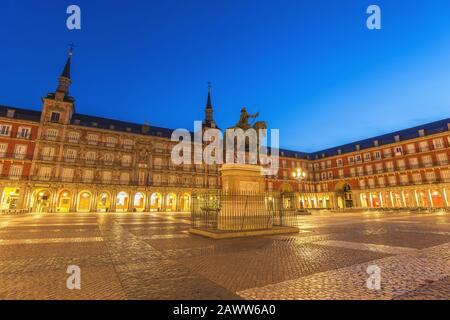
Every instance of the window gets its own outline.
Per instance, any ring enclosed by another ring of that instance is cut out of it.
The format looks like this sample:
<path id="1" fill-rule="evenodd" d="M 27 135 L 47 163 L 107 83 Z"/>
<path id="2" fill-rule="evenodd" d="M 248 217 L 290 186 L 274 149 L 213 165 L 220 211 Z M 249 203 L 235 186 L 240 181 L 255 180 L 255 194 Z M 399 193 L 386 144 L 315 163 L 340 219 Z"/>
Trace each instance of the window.
<path id="1" fill-rule="evenodd" d="M 405 164 L 405 160 L 403 159 L 399 159 L 401 160 L 397 160 L 397 164 L 398 170 L 405 170 L 406 166 Z"/>
<path id="2" fill-rule="evenodd" d="M 394 148 L 395 156 L 402 156 L 403 154 L 403 148 L 400 146 L 398 146 Z"/>
<path id="3" fill-rule="evenodd" d="M 450 182 L 450 170 L 443 170 L 439 173 L 441 174 L 441 179 L 445 182 Z"/>
<path id="4" fill-rule="evenodd" d="M 40 167 L 38 172 L 38 176 L 40 180 L 49 180 L 52 176 L 52 167 L 46 166 L 42 167 Z"/>
<path id="5" fill-rule="evenodd" d="M 440 153 L 436 155 L 437 159 L 439 165 L 443 165 L 448 164 L 448 157 L 446 153 Z"/>
<path id="6" fill-rule="evenodd" d="M 6 157 L 7 153 L 8 144 L 6 143 L 0 143 L 0 157 L 2 158 Z"/>
<path id="7" fill-rule="evenodd" d="M 355 160 L 356 159 L 352 156 L 347 158 L 349 159 L 348 160 L 349 164 L 354 164 Z"/>
<path id="8" fill-rule="evenodd" d="M 423 141 L 419 143 L 419 148 L 420 152 L 424 152 L 429 151 L 429 146 L 428 141 Z"/>
<path id="9" fill-rule="evenodd" d="M 109 153 L 105 153 L 107 154 L 104 154 L 104 159 L 103 157 L 105 164 L 111 165 L 113 163 L 114 159 L 114 158 L 113 154 Z"/>
<path id="10" fill-rule="evenodd" d="M 356 176 L 356 172 L 355 168 L 350 168 L 350 174 L 353 178 L 354 177 Z"/>
<path id="11" fill-rule="evenodd" d="M 384 149 L 383 152 L 384 156 L 387 157 L 391 157 L 392 155 L 392 150 L 390 149 Z"/>
<path id="12" fill-rule="evenodd" d="M 131 149 L 133 147 L 134 143 L 134 141 L 130 139 L 125 139 L 124 138 L 123 143 L 124 148 Z"/>
<path id="13" fill-rule="evenodd" d="M 418 158 L 409 158 L 408 162 L 409 161 L 410 168 L 414 169 L 419 167 L 419 163 Z"/>
<path id="14" fill-rule="evenodd" d="M 377 163 L 375 166 L 377 174 L 378 173 L 382 173 L 384 171 L 383 168 L 383 164 L 381 163 Z"/>
<path id="15" fill-rule="evenodd" d="M 102 178 L 103 182 L 111 182 L 112 180 L 112 175 L 111 171 L 104 171 L 102 175 Z"/>
<path id="16" fill-rule="evenodd" d="M 60 119 L 60 113 L 58 112 L 52 112 L 50 117 L 50 121 L 52 122 L 59 123 Z"/>
<path id="17" fill-rule="evenodd" d="M 436 138 L 438 139 L 433 139 L 433 143 L 434 149 L 440 149 L 444 148 L 444 142 L 442 138 Z"/>
<path id="18" fill-rule="evenodd" d="M 407 185 L 409 182 L 408 175 L 404 174 L 400 176 L 400 181 L 402 185 Z"/>
<path id="19" fill-rule="evenodd" d="M 420 173 L 413 173 L 412 175 L 412 179 L 415 184 L 420 184 L 422 181 L 422 177 Z"/>
<path id="20" fill-rule="evenodd" d="M 61 176 L 63 181 L 72 181 L 74 174 L 74 169 L 72 168 L 63 168 Z"/>
<path id="21" fill-rule="evenodd" d="M 96 152 L 92 151 L 87 151 L 85 155 L 85 159 L 87 163 L 94 163 L 96 159 Z"/>
<path id="22" fill-rule="evenodd" d="M 373 178 L 369 178 L 371 179 L 368 179 L 368 184 L 370 188 L 374 188 L 375 186 L 375 180 Z"/>
<path id="23" fill-rule="evenodd" d="M 121 184 L 125 184 L 129 183 L 130 177 L 129 173 L 127 172 L 122 172 L 120 175 L 120 180 Z"/>
<path id="24" fill-rule="evenodd" d="M 12 179 L 20 179 L 20 178 L 22 174 L 22 170 L 24 168 L 20 165 L 13 165 L 10 167 L 9 174 L 9 178 Z"/>
<path id="25" fill-rule="evenodd" d="M 344 170 L 342 169 L 341 168 L 338 172 L 339 178 L 344 178 Z"/>
<path id="26" fill-rule="evenodd" d="M 13 109 L 8 109 L 6 115 L 6 117 L 10 118 L 14 118 L 15 112 L 15 110 Z"/>
<path id="27" fill-rule="evenodd" d="M 397 184 L 397 181 L 396 176 L 389 176 L 388 179 L 389 185 L 393 186 Z"/>
<path id="28" fill-rule="evenodd" d="M 366 185 L 365 180 L 359 180 L 359 184 L 360 188 L 365 188 Z"/>
<path id="29" fill-rule="evenodd" d="M 55 153 L 55 149 L 54 147 L 50 147 L 46 146 L 48 147 L 44 147 L 41 152 L 42 160 L 47 161 L 52 161 Z"/>
<path id="30" fill-rule="evenodd" d="M 367 165 L 366 167 L 366 171 L 368 175 L 374 174 L 373 173 L 373 166 L 371 165 Z"/>
<path id="31" fill-rule="evenodd" d="M 334 172 L 330 171 L 328 173 L 328 179 L 333 179 L 333 173 Z"/>
<path id="32" fill-rule="evenodd" d="M 364 169 L 361 165 L 361 167 L 357 167 L 357 170 L 358 176 L 363 176 L 364 174 Z"/>
<path id="33" fill-rule="evenodd" d="M 436 179 L 436 175 L 434 171 L 430 171 L 426 172 L 426 180 L 429 182 L 434 182 Z"/>
<path id="34" fill-rule="evenodd" d="M 45 135 L 45 139 L 50 140 L 56 140 L 58 136 L 58 130 L 56 129 L 47 129 Z"/>
<path id="35" fill-rule="evenodd" d="M 365 162 L 370 161 L 371 161 L 371 154 L 369 153 L 365 153 L 364 156 L 364 161 L 367 161 Z"/>
<path id="36" fill-rule="evenodd" d="M 338 167 L 342 167 L 343 165 L 343 160 L 340 158 L 336 160 L 337 165 Z"/>
<path id="37" fill-rule="evenodd" d="M 71 143 L 78 143 L 80 137 L 80 133 L 76 131 L 70 131 L 68 134 L 68 141 Z"/>
<path id="38" fill-rule="evenodd" d="M 422 156 L 422 162 L 424 166 L 428 167 L 433 165 L 432 158 L 432 156 L 430 155 L 425 155 L 427 156 Z"/>
<path id="39" fill-rule="evenodd" d="M 94 170 L 89 169 L 85 169 L 84 171 L 83 169 L 83 181 L 86 182 L 91 182 L 93 180 L 94 176 Z"/>
<path id="40" fill-rule="evenodd" d="M 27 145 L 23 145 L 17 144 L 19 145 L 15 145 L 14 154 L 14 158 L 19 159 L 25 159 L 27 150 Z"/>
<path id="41" fill-rule="evenodd" d="M 19 127 L 18 129 L 17 136 L 15 137 L 19 138 L 24 139 L 29 139 L 31 135 L 31 128 L 27 127 Z"/>
<path id="42" fill-rule="evenodd" d="M 362 162 L 362 158 L 361 155 L 357 155 L 356 157 L 355 155 L 355 159 L 356 163 L 361 163 Z"/>
<path id="43" fill-rule="evenodd" d="M 392 161 L 388 161 L 387 163 L 386 161 L 386 169 L 388 172 L 392 172 L 394 169 L 394 165 Z"/>
<path id="44" fill-rule="evenodd" d="M 65 152 L 65 160 L 68 161 L 74 161 L 76 159 L 77 155 L 77 150 L 73 149 L 67 149 Z"/>
<path id="45" fill-rule="evenodd" d="M 406 147 L 406 152 L 409 154 L 415 153 L 416 150 L 415 145 L 416 144 L 408 144 Z"/>
<path id="46" fill-rule="evenodd" d="M 139 171 L 138 176 L 138 181 L 139 185 L 145 185 L 146 183 L 146 176 L 145 171 Z"/>
<path id="47" fill-rule="evenodd" d="M 131 155 L 124 155 L 122 158 L 122 166 L 129 167 L 131 165 L 132 159 Z"/>
<path id="48" fill-rule="evenodd" d="M 106 146 L 110 147 L 114 147 L 117 143 L 117 138 L 115 137 L 110 136 L 106 137 Z"/>
<path id="49" fill-rule="evenodd" d="M 154 161 L 154 168 L 157 169 L 161 169 L 162 165 L 162 159 L 160 158 L 155 158 Z"/>
<path id="50" fill-rule="evenodd" d="M 97 145 L 99 138 L 100 137 L 96 134 L 88 134 L 86 138 L 88 144 L 93 145 Z"/>
<path id="51" fill-rule="evenodd" d="M 381 152 L 379 151 L 375 151 L 374 154 L 374 159 L 378 160 L 381 159 Z"/>
<path id="52" fill-rule="evenodd" d="M 380 187 L 384 187 L 385 185 L 385 177 L 378 177 L 378 183 Z"/>
<path id="53" fill-rule="evenodd" d="M 11 130 L 11 125 L 5 125 L 1 124 L 0 127 L 0 135 L 3 136 L 10 136 Z"/>

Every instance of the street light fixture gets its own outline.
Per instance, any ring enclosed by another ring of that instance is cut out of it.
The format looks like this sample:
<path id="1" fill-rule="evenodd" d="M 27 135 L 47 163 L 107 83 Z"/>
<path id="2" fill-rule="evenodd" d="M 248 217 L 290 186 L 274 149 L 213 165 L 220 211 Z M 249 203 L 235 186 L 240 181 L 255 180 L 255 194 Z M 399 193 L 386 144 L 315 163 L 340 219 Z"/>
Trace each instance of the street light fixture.
<path id="1" fill-rule="evenodd" d="M 293 178 L 299 181 L 301 181 L 305 179 L 306 179 L 307 174 L 299 168 L 297 170 L 293 172 Z"/>

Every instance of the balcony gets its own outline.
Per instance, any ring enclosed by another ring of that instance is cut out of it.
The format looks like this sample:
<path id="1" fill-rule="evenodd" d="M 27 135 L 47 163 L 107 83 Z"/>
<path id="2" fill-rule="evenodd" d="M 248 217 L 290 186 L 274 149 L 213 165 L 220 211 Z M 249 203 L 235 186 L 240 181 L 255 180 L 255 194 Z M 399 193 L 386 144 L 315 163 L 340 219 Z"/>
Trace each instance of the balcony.
<path id="1" fill-rule="evenodd" d="M 6 153 L 2 152 L 4 153 L 0 153 L 0 158 L 5 159 L 13 159 L 28 160 L 32 160 L 32 155 L 25 154 L 19 153 Z"/>
<path id="2" fill-rule="evenodd" d="M 16 136 L 17 139 L 22 139 L 29 140 L 31 137 L 31 133 L 23 134 L 18 132 Z"/>

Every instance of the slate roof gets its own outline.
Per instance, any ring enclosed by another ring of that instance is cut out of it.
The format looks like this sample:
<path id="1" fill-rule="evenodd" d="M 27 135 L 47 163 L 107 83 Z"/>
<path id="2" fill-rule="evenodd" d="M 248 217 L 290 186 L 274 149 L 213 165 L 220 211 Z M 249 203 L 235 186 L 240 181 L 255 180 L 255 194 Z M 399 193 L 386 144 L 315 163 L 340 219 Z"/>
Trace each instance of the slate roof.
<path id="1" fill-rule="evenodd" d="M 308 153 L 283 149 L 279 150 L 281 156 L 292 158 L 315 160 L 339 155 L 339 149 L 342 154 L 358 151 L 356 146 L 359 145 L 360 151 L 370 148 L 375 147 L 374 141 L 378 141 L 379 146 L 390 144 L 395 142 L 395 136 L 400 136 L 400 142 L 420 137 L 419 130 L 424 130 L 424 135 L 426 136 L 449 131 L 450 118 L 394 132 L 347 144 L 312 153 Z M 147 133 L 142 131 L 143 125 L 135 123 L 75 113 L 72 118 L 71 123 L 75 125 L 109 130 L 121 132 L 125 132 L 166 138 L 170 139 L 173 129 L 158 127 L 149 125 Z M 0 117 L 7 117 L 7 109 L 15 109 L 13 119 L 25 120 L 29 121 L 40 122 L 41 112 L 33 110 L 0 105 Z"/>

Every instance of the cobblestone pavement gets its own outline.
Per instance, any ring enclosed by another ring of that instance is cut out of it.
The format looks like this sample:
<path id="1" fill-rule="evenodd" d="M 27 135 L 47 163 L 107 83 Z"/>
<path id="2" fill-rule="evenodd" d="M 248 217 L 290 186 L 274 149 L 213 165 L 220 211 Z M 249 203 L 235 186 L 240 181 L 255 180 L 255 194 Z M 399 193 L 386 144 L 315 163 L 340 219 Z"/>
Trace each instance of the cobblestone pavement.
<path id="1" fill-rule="evenodd" d="M 238 239 L 212 240 L 188 234 L 189 215 L 180 213 L 86 214 L 79 213 L 14 216 L 0 216 L 0 299 L 450 299 L 450 215 L 442 213 L 427 214 L 395 213 L 368 213 L 317 213 L 311 216 L 298 217 L 297 224 L 301 231 L 297 234 Z M 81 268 L 81 290 L 70 290 L 66 288 L 67 269 L 71 264 Z M 380 268 L 381 290 L 369 290 L 366 284 L 368 277 L 367 268 L 374 265 Z"/>

